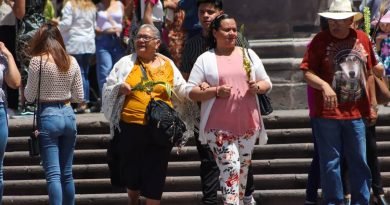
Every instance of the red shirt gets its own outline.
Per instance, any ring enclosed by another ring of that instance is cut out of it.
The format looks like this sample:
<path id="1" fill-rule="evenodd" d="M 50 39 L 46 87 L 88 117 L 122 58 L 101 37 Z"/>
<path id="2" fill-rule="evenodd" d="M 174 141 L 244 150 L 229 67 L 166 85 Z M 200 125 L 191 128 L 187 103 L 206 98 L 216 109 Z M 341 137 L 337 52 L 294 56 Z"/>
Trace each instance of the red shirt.
<path id="1" fill-rule="evenodd" d="M 334 119 L 356 119 L 369 116 L 370 106 L 366 81 L 368 72 L 373 66 L 377 64 L 371 44 L 369 39 L 365 33 L 361 31 L 350 29 L 350 34 L 344 39 L 338 39 L 332 36 L 328 30 L 318 33 L 313 39 L 304 56 L 300 69 L 304 71 L 308 70 L 315 74 L 330 85 L 336 93 L 338 102 L 338 107 L 333 110 L 325 110 L 323 107 L 324 103 L 322 91 L 313 88 L 313 99 L 312 116 Z"/>

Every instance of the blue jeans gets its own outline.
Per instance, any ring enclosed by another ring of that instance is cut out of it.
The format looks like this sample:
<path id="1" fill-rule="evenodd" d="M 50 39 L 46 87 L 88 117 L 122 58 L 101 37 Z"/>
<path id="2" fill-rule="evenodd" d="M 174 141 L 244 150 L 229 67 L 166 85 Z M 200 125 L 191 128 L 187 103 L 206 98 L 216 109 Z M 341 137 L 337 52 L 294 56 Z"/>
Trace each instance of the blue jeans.
<path id="1" fill-rule="evenodd" d="M 74 56 L 76 60 L 79 65 L 81 72 L 83 85 L 84 97 L 84 102 L 88 103 L 90 99 L 90 97 L 89 92 L 90 94 L 89 87 L 90 87 L 89 80 L 89 60 L 92 55 L 93 54 L 76 54 L 72 56 Z"/>
<path id="2" fill-rule="evenodd" d="M 4 155 L 7 143 L 8 133 L 8 124 L 6 108 L 4 104 L 5 103 L 0 103 L 0 161 L 0 205 L 2 201 L 3 192 L 4 188 L 3 181 L 3 165 Z"/>
<path id="3" fill-rule="evenodd" d="M 39 117 L 39 129 L 40 133 L 39 138 L 40 151 L 46 178 L 50 205 L 75 205 L 75 189 L 72 172 L 73 157 L 77 132 L 76 129 L 76 124 L 75 115 L 70 105 L 66 105 L 62 103 L 41 103 L 41 111 Z"/>
<path id="4" fill-rule="evenodd" d="M 366 149 L 365 126 L 362 119 L 348 120 L 340 120 L 317 118 L 312 118 L 312 122 L 313 130 L 317 145 L 320 163 L 321 185 L 323 193 L 323 198 L 324 204 L 343 204 L 343 200 L 344 196 L 343 192 L 340 168 L 341 159 L 344 157 L 349 168 L 349 176 L 351 180 L 350 184 L 351 190 L 351 204 L 367 205 L 369 202 L 370 193 L 369 188 L 371 185 L 371 173 L 366 161 Z"/>
<path id="5" fill-rule="evenodd" d="M 112 69 L 113 65 L 124 55 L 124 50 L 121 44 L 120 38 L 115 35 L 107 34 L 102 34 L 97 36 L 96 37 L 96 68 L 97 78 L 99 89 L 99 95 L 101 96 L 104 83 L 106 82 L 106 78 L 109 74 Z"/>

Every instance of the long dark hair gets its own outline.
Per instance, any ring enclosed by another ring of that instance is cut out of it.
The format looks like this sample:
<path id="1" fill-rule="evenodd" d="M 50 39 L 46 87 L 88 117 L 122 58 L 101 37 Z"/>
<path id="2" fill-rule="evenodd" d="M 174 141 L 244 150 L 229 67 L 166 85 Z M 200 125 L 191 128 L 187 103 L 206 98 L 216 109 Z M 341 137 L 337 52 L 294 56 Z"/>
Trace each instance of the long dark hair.
<path id="1" fill-rule="evenodd" d="M 58 68 L 62 71 L 66 71 L 69 69 L 71 61 L 69 56 L 66 51 L 65 45 L 61 34 L 58 28 L 50 23 L 45 23 L 39 28 L 33 37 L 30 41 L 30 46 L 29 51 L 32 56 L 51 55 L 53 57 L 54 61 Z"/>
<path id="2" fill-rule="evenodd" d="M 227 19 L 231 19 L 235 20 L 234 18 L 229 16 L 229 15 L 225 13 L 218 16 L 214 19 L 210 25 L 208 37 L 209 44 L 210 48 L 216 48 L 216 40 L 213 34 L 214 29 L 215 30 L 218 30 L 221 26 L 221 21 Z"/>

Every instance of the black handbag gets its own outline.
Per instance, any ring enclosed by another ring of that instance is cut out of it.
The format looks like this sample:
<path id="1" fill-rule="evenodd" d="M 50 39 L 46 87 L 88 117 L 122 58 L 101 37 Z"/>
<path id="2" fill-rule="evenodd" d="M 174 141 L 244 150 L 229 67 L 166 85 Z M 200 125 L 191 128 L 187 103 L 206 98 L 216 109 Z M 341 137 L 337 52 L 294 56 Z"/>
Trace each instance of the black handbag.
<path id="1" fill-rule="evenodd" d="M 273 110 L 270 97 L 265 94 L 258 94 L 257 96 L 259 101 L 261 114 L 265 116 L 270 114 L 274 111 Z"/>
<path id="2" fill-rule="evenodd" d="M 265 94 L 257 94 L 258 100 L 259 102 L 261 115 L 265 115 L 264 116 L 271 114 L 273 111 L 273 110 L 270 97 Z M 247 53 L 250 60 L 252 62 L 251 56 L 250 56 L 247 47 L 246 49 L 246 53 Z"/>
<path id="3" fill-rule="evenodd" d="M 177 112 L 166 103 L 160 100 L 155 100 L 152 98 L 147 107 L 146 111 L 145 116 L 147 123 L 147 125 L 150 129 L 151 134 L 153 143 L 162 146 L 172 146 L 181 142 L 183 137 L 183 133 L 186 131 L 186 127 L 183 121 L 179 117 Z"/>
<path id="4" fill-rule="evenodd" d="M 39 123 L 38 116 L 37 116 L 40 110 L 40 91 L 41 81 L 42 61 L 42 56 L 40 59 L 39 76 L 38 87 L 38 91 L 37 96 L 35 107 L 34 107 L 33 126 L 32 131 L 28 140 L 29 156 L 32 157 L 39 156 L 40 152 L 39 147 L 39 142 L 38 138 L 39 134 L 39 129 L 38 131 Z"/>
<path id="5" fill-rule="evenodd" d="M 145 118 L 148 127 L 151 134 L 153 143 L 162 146 L 172 146 L 178 144 L 182 141 L 183 134 L 186 130 L 186 126 L 179 116 L 177 112 L 165 102 L 160 100 L 155 100 L 152 98 L 147 106 L 145 114 Z M 141 70 L 144 78 L 147 78 L 147 74 L 143 65 L 139 60 Z"/>

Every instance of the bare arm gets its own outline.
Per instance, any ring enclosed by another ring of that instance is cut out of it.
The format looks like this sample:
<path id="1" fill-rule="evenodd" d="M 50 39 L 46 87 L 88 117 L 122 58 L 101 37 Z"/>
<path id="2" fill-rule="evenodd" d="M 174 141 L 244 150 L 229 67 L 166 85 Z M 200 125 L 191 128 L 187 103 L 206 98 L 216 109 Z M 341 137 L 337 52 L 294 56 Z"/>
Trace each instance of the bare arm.
<path id="1" fill-rule="evenodd" d="M 165 8 L 169 8 L 175 10 L 178 6 L 178 0 L 164 0 L 164 6 Z"/>
<path id="2" fill-rule="evenodd" d="M 327 109 L 333 109 L 337 107 L 337 98 L 336 94 L 332 88 L 327 82 L 323 80 L 315 74 L 309 71 L 304 71 L 304 77 L 307 83 L 307 84 L 316 89 L 322 91 L 322 92 L 324 99 L 324 108 Z"/>
<path id="3" fill-rule="evenodd" d="M 153 24 L 152 14 L 153 10 L 153 6 L 154 6 L 150 1 L 146 1 L 145 4 L 145 9 L 144 13 L 143 22 L 145 24 Z"/>
<path id="4" fill-rule="evenodd" d="M 4 79 L 7 85 L 12 88 L 15 89 L 19 87 L 21 82 L 21 77 L 17 67 L 13 56 L 5 46 L 3 42 L 0 42 L 0 51 L 7 59 L 8 65 L 8 69 L 6 73 L 5 74 Z"/>
<path id="5" fill-rule="evenodd" d="M 189 95 L 190 98 L 195 101 L 203 101 L 208 100 L 212 98 L 218 97 L 225 98 L 230 96 L 231 89 L 232 87 L 228 85 L 222 85 L 220 86 L 203 88 L 202 85 L 201 86 L 197 86 L 193 87 Z"/>
<path id="6" fill-rule="evenodd" d="M 25 0 L 15 0 L 14 2 L 13 9 L 14 15 L 20 20 L 24 17 L 25 13 Z"/>
<path id="7" fill-rule="evenodd" d="M 131 22 L 133 15 L 134 5 L 134 1 L 132 0 L 127 0 L 126 2 L 125 11 L 125 15 Z"/>

